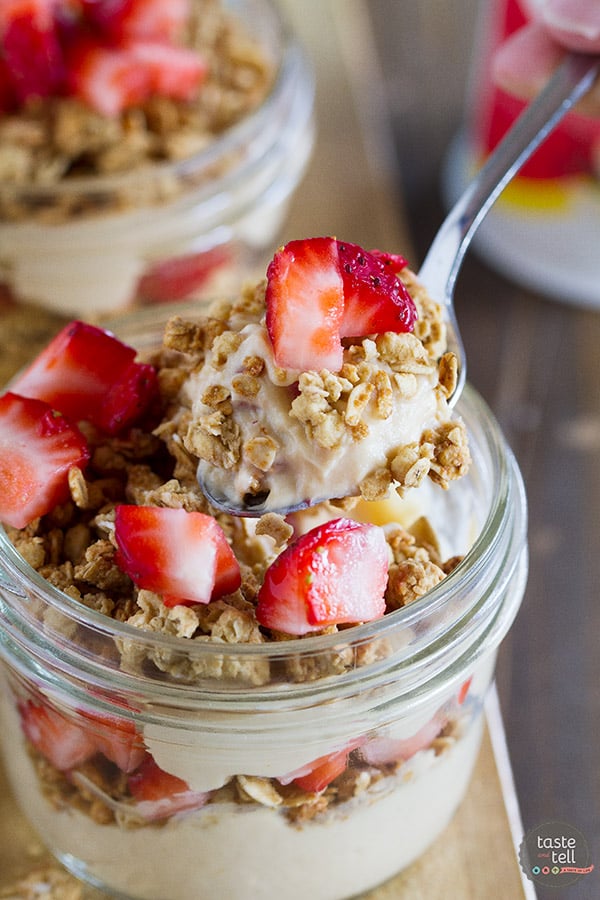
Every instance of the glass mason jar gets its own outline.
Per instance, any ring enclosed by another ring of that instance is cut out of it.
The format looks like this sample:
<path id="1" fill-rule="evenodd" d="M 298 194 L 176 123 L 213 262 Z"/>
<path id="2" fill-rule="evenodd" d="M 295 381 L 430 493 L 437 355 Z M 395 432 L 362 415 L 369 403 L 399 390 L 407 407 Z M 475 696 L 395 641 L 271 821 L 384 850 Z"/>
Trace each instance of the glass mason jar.
<path id="1" fill-rule="evenodd" d="M 262 49 L 275 74 L 273 84 L 261 105 L 218 136 L 202 150 L 178 161 L 147 164 L 128 173 L 64 178 L 57 184 L 17 186 L 0 183 L 0 285 L 13 300 L 30 302 L 66 315 L 88 318 L 138 305 L 235 292 L 245 277 L 255 271 L 262 273 L 277 242 L 292 196 L 304 174 L 314 143 L 314 81 L 311 66 L 276 4 L 266 0 L 222 1 Z"/>
<path id="2" fill-rule="evenodd" d="M 0 699 L 0 738 L 9 781 L 20 805 L 49 848 L 75 874 L 106 891 L 135 900 L 305 900 L 342 900 L 377 886 L 414 861 L 446 827 L 466 791 L 480 745 L 485 697 L 493 676 L 498 647 L 519 610 L 527 575 L 526 504 L 519 468 L 492 415 L 480 397 L 468 386 L 458 406 L 470 434 L 473 462 L 469 473 L 446 491 L 432 484 L 407 499 L 406 517 L 427 514 L 446 557 L 459 553 L 464 558 L 445 579 L 421 598 L 379 620 L 329 634 L 258 644 L 193 641 L 139 629 L 103 616 L 53 587 L 28 565 L 0 530 L 0 653 L 3 684 Z M 123 320 L 116 333 L 143 351 L 160 339 L 157 310 L 146 310 Z M 136 791 L 141 772 L 174 779 L 166 806 L 154 793 Z M 44 752 L 44 737 L 59 734 L 58 752 Z"/>

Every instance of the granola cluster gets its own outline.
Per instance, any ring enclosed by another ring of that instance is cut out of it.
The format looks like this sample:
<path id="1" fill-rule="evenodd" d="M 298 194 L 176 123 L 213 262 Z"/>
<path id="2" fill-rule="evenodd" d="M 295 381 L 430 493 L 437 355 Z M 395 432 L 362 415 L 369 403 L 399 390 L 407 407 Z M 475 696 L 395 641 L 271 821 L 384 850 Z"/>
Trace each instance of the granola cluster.
<path id="1" fill-rule="evenodd" d="M 196 101 L 191 103 L 158 96 L 113 118 L 104 117 L 74 98 L 58 97 L 32 102 L 17 114 L 0 116 L 0 221 L 36 220 L 53 223 L 80 216 L 136 205 L 164 202 L 189 186 L 189 172 L 184 183 L 168 172 L 158 174 L 144 187 L 140 179 L 115 184 L 112 189 L 98 192 L 65 191 L 55 195 L 51 190 L 41 199 L 40 191 L 68 184 L 79 177 L 136 174 L 157 163 L 182 160 L 205 149 L 218 136 L 260 105 L 274 81 L 272 66 L 263 49 L 245 30 L 241 23 L 216 0 L 194 0 L 192 16 L 184 43 L 198 52 L 208 65 L 208 74 Z M 200 174 L 201 178 L 214 178 L 221 173 L 214 168 Z"/>

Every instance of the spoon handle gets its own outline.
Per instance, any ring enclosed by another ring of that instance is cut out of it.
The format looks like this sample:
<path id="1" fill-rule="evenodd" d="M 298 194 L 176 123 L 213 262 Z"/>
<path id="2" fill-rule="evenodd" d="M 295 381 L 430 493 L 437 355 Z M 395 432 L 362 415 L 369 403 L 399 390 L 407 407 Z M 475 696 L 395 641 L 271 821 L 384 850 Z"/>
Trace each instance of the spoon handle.
<path id="1" fill-rule="evenodd" d="M 466 251 L 477 228 L 495 201 L 508 183 L 569 110 L 589 89 L 600 70 L 600 57 L 595 55 L 569 54 L 540 94 L 523 112 L 456 203 L 441 226 L 420 269 L 419 278 L 433 297 L 451 307 L 455 282 Z"/>

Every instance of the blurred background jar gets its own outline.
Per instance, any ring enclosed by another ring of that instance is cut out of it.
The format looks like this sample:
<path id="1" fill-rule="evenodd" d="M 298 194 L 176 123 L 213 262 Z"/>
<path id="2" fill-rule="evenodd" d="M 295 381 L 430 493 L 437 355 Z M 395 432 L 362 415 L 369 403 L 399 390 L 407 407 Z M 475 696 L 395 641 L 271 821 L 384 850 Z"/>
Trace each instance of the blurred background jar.
<path id="1" fill-rule="evenodd" d="M 475 238 L 474 249 L 503 275 L 528 288 L 562 301 L 592 306 L 600 306 L 600 258 L 597 245 L 600 225 L 600 122 L 571 111 L 543 144 L 499 198 Z M 454 201 L 527 104 L 498 87 L 493 81 L 491 67 L 494 50 L 507 38 L 528 22 L 526 4 L 521 0 L 482 0 L 479 7 L 479 19 L 476 31 L 464 127 L 452 147 L 447 160 L 445 190 L 449 204 Z"/>
<path id="2" fill-rule="evenodd" d="M 126 111 L 119 119 L 96 117 L 94 127 L 104 142 L 101 167 L 89 173 L 79 159 L 56 178 L 49 160 L 46 169 L 31 155 L 38 151 L 26 142 L 43 143 L 32 124 L 40 120 L 34 107 L 32 113 L 0 116 L 0 213 L 0 292 L 7 301 L 31 303 L 61 314 L 90 319 L 137 305 L 233 292 L 248 274 L 262 271 L 276 244 L 291 198 L 303 175 L 313 147 L 314 84 L 311 66 L 276 4 L 263 0 L 244 0 L 240 2 L 193 0 L 201 42 L 208 42 L 208 77 L 199 90 L 211 92 L 203 102 L 202 115 L 216 122 L 216 133 L 193 134 L 194 116 L 170 158 L 154 161 L 151 156 L 129 163 L 121 157 L 133 152 L 143 138 L 142 131 L 155 128 L 148 120 L 161 114 L 156 104 Z M 109 140 L 110 131 L 117 131 L 113 146 Z M 45 112 L 54 109 L 51 97 Z M 80 126 L 70 121 L 71 132 Z"/>

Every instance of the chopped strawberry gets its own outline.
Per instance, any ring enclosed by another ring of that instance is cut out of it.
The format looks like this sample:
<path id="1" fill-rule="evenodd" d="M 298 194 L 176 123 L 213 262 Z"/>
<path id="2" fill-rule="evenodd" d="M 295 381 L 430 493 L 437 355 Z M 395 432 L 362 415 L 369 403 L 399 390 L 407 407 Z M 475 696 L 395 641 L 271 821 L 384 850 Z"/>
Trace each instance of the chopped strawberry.
<path id="1" fill-rule="evenodd" d="M 130 793 L 137 803 L 136 810 L 146 819 L 152 821 L 162 819 L 181 812 L 195 810 L 203 807 L 209 798 L 210 794 L 191 790 L 183 779 L 161 769 L 149 755 L 136 771 L 128 777 L 128 786 Z"/>
<path id="2" fill-rule="evenodd" d="M 384 265 L 387 271 L 392 273 L 397 274 L 408 266 L 408 261 L 403 255 L 386 252 L 376 249 L 372 249 L 368 253 L 377 259 L 381 263 Z"/>
<path id="3" fill-rule="evenodd" d="M 118 546 L 117 563 L 139 587 L 161 594 L 166 605 L 173 606 L 180 604 L 204 603 L 237 590 L 241 582 L 239 566 L 222 529 L 214 518 L 199 512 L 191 512 L 181 509 L 121 505 L 116 507 L 115 538 Z"/>
<path id="4" fill-rule="evenodd" d="M 17 528 L 22 528 L 34 519 L 47 513 L 57 505 L 66 501 L 69 495 L 68 472 L 73 467 L 84 468 L 90 458 L 87 443 L 79 429 L 44 401 L 28 398 L 9 392 L 0 398 L 0 519 Z"/>
<path id="5" fill-rule="evenodd" d="M 377 736 L 365 743 L 361 749 L 361 754 L 365 761 L 371 765 L 378 766 L 406 761 L 420 751 L 428 748 L 441 731 L 445 724 L 445 717 L 440 713 L 436 713 L 429 722 L 428 722 L 414 734 L 406 738 L 391 738 L 383 736 Z"/>
<path id="6" fill-rule="evenodd" d="M 377 256 L 364 250 L 357 245 L 346 242 L 337 242 L 344 289 L 344 314 L 341 326 L 341 337 L 359 337 L 372 333 L 391 332 L 407 332 L 413 330 L 416 319 L 416 307 L 406 287 L 394 274 L 395 258 L 390 255 Z"/>
<path id="7" fill-rule="evenodd" d="M 141 735 L 132 720 L 106 714 L 82 712 L 82 717 L 89 721 L 88 733 L 96 748 L 100 752 L 123 772 L 128 773 L 132 772 L 143 762 L 147 755 Z"/>
<path id="8" fill-rule="evenodd" d="M 115 117 L 125 109 L 141 103 L 147 99 L 150 93 L 150 79 L 149 74 L 128 49 L 120 46 L 112 47 L 105 46 L 91 39 L 87 39 L 77 43 L 70 48 L 68 55 L 68 84 L 69 92 L 96 111 L 108 117 Z"/>
<path id="9" fill-rule="evenodd" d="M 135 362 L 135 350 L 121 342 L 111 334 L 95 326 L 76 321 L 67 325 L 38 356 L 26 371 L 13 382 L 13 389 L 22 395 L 43 400 L 75 421 L 86 420 L 110 434 L 114 434 L 139 421 L 157 397 L 158 391 L 156 372 L 151 365 Z"/>
<path id="10" fill-rule="evenodd" d="M 417 315 L 414 303 L 407 289 L 394 273 L 406 265 L 403 257 L 377 251 L 370 253 L 355 245 L 330 238 L 312 238 L 290 242 L 277 252 L 267 270 L 266 323 L 276 362 L 279 366 L 304 371 L 326 369 L 338 372 L 343 362 L 342 337 L 358 337 L 387 331 L 404 332 L 413 330 Z"/>
<path id="11" fill-rule="evenodd" d="M 145 303 L 157 303 L 182 300 L 203 286 L 217 270 L 229 262 L 229 253 L 226 248 L 218 246 L 195 254 L 171 258 L 155 265 L 141 277 L 136 294 Z"/>
<path id="12" fill-rule="evenodd" d="M 344 772 L 348 764 L 349 750 L 345 749 L 325 756 L 318 759 L 312 763 L 309 771 L 304 774 L 296 776 L 293 780 L 293 783 L 302 790 L 313 793 L 318 793 L 322 791 L 336 778 Z"/>
<path id="13" fill-rule="evenodd" d="M 153 365 L 133 362 L 124 368 L 119 379 L 109 387 L 103 401 L 98 409 L 94 411 L 95 424 L 101 429 L 109 434 L 116 434 L 132 424 L 138 424 L 158 397 L 158 384 L 156 371 Z"/>
<path id="14" fill-rule="evenodd" d="M 149 93 L 184 101 L 193 99 L 207 72 L 207 65 L 195 51 L 157 41 L 145 41 L 137 40 L 127 45 L 127 50 L 140 68 L 147 76 Z"/>
<path id="15" fill-rule="evenodd" d="M 17 103 L 17 97 L 10 76 L 9 69 L 4 59 L 0 55 L 0 115 L 12 112 L 16 109 Z"/>
<path id="16" fill-rule="evenodd" d="M 389 561 L 387 543 L 379 527 L 338 517 L 308 531 L 282 552 L 266 571 L 264 581 L 258 594 L 257 619 L 264 627 L 295 635 L 321 630 L 330 625 L 368 621 L 382 616 L 385 611 L 384 591 L 386 587 Z"/>
<path id="17" fill-rule="evenodd" d="M 338 263 L 337 245 L 333 238 L 322 237 L 290 242 L 276 253 L 267 270 L 266 309 L 266 325 L 273 348 L 275 361 L 278 366 L 305 371 L 327 369 L 338 372 L 342 364 L 342 349 L 340 330 L 343 312 L 343 285 Z"/>
<path id="18" fill-rule="evenodd" d="M 65 80 L 65 65 L 53 14 L 54 0 L 2 0 L 0 7 L 0 53 L 3 57 L 13 89 L 18 100 L 24 102 L 32 98 L 49 96 L 61 90 Z"/>
<path id="19" fill-rule="evenodd" d="M 191 11 L 189 0 L 124 0 L 82 0 L 84 16 L 91 25 L 112 41 L 121 42 L 127 38 L 133 37 L 148 40 L 174 41 L 180 38 Z"/>
<path id="20" fill-rule="evenodd" d="M 51 764 L 61 771 L 67 771 L 81 764 L 96 754 L 96 747 L 92 736 L 82 727 L 48 705 L 30 700 L 19 704 L 19 710 L 23 731 L 30 742 Z"/>
<path id="21" fill-rule="evenodd" d="M 460 706 L 463 704 L 466 698 L 470 688 L 472 680 L 472 675 L 462 684 L 457 696 L 457 702 Z"/>

